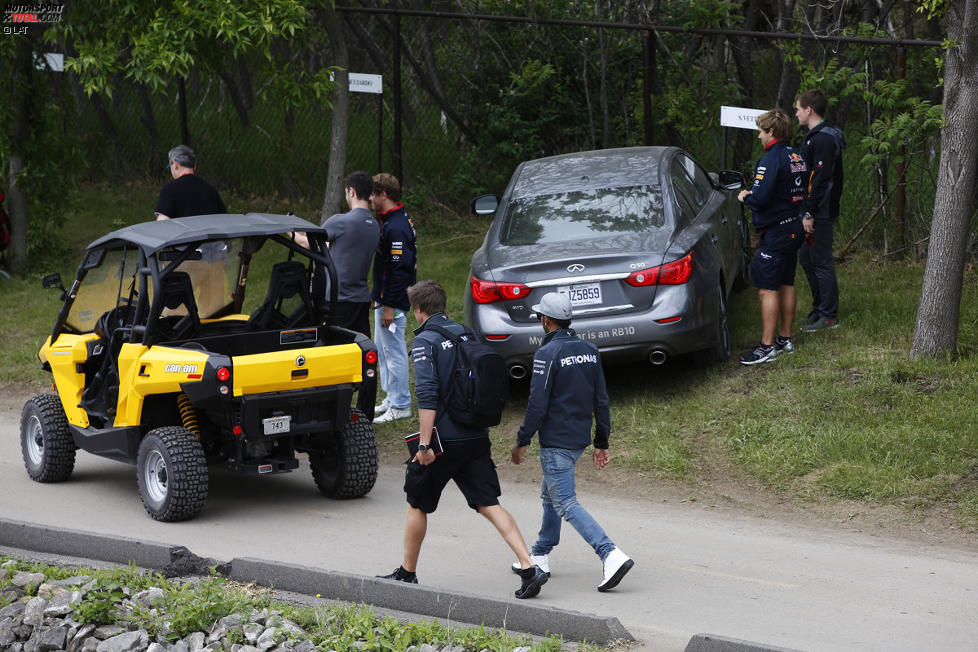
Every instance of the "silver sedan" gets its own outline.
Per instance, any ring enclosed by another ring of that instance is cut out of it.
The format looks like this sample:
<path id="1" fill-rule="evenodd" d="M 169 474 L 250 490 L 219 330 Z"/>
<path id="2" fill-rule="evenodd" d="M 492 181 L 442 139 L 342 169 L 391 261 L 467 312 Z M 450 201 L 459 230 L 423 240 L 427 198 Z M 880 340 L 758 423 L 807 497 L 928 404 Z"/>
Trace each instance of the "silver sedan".
<path id="1" fill-rule="evenodd" d="M 504 357 L 512 377 L 524 378 L 544 335 L 533 309 L 546 292 L 568 293 L 573 305 L 573 327 L 579 336 L 596 344 L 606 361 L 646 359 L 660 365 L 672 356 L 695 352 L 699 361 L 709 363 L 728 360 L 731 351 L 726 301 L 734 284 L 746 286 L 750 259 L 745 217 L 735 193 L 746 184 L 740 172 L 707 173 L 687 152 L 673 147 L 637 147 L 566 154 L 524 162 L 517 168 L 501 198 L 489 194 L 472 200 L 475 214 L 496 214 L 482 245 L 473 255 L 465 299 L 466 322 Z"/>

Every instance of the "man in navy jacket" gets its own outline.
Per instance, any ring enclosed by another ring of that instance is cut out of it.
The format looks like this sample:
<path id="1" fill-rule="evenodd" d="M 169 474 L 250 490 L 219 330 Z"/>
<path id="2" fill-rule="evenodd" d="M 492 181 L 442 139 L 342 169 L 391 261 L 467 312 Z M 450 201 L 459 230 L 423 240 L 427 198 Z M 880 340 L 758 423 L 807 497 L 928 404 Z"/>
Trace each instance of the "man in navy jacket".
<path id="1" fill-rule="evenodd" d="M 514 464 L 521 464 L 534 433 L 539 433 L 541 451 L 543 516 L 538 539 L 532 548 L 531 561 L 549 574 L 549 554 L 559 542 L 562 520 L 567 520 L 603 561 L 603 578 L 597 589 L 602 592 L 615 588 L 635 563 L 611 541 L 598 523 L 577 501 L 574 478 L 575 463 L 591 443 L 592 414 L 596 422 L 593 458 L 596 468 L 602 468 L 610 461 L 609 444 L 610 422 L 609 401 L 597 346 L 579 339 L 571 328 L 572 304 L 568 294 L 548 293 L 533 310 L 538 314 L 545 333 L 544 342 L 534 357 L 528 408 L 510 456 Z M 514 563 L 512 569 L 517 573 L 519 565 Z"/>
<path id="2" fill-rule="evenodd" d="M 838 327 L 839 292 L 833 257 L 833 225 L 840 212 L 840 202 L 843 185 L 843 168 L 841 156 L 846 144 L 841 130 L 826 123 L 823 118 L 827 108 L 827 101 L 822 90 L 815 89 L 803 92 L 796 101 L 796 116 L 800 125 L 809 129 L 800 152 L 808 167 L 806 211 L 814 219 L 806 221 L 811 227 L 812 235 L 809 246 L 801 248 L 800 263 L 807 276 L 813 297 L 813 307 L 802 330 L 808 332 Z"/>
<path id="3" fill-rule="evenodd" d="M 435 281 L 422 281 L 407 289 L 414 316 L 421 326 L 415 332 L 412 349 L 420 427 L 418 452 L 407 463 L 404 488 L 408 501 L 402 564 L 392 573 L 382 578 L 409 583 L 418 583 L 416 569 L 427 527 L 428 515 L 436 510 L 442 492 L 449 481 L 454 481 L 471 507 L 490 521 L 520 560 L 515 569 L 521 576 L 521 587 L 514 592 L 517 598 L 525 599 L 535 597 L 550 576 L 531 562 L 529 551 L 513 516 L 499 504 L 500 487 L 495 466 L 492 460 L 488 428 L 467 428 L 455 424 L 445 408 L 452 388 L 451 379 L 456 366 L 456 352 L 453 342 L 433 327 L 442 328 L 460 337 L 466 330 L 446 316 L 446 291 Z M 432 441 L 436 430 L 445 452 L 437 457 Z"/>
<path id="4" fill-rule="evenodd" d="M 390 174 L 382 173 L 374 176 L 370 202 L 381 224 L 381 234 L 374 258 L 372 299 L 375 307 L 375 339 L 378 349 L 381 388 L 387 396 L 375 409 L 375 424 L 411 417 L 408 362 L 406 343 L 407 313 L 410 307 L 406 289 L 416 282 L 417 256 L 416 234 L 413 223 L 400 200 L 401 190 L 398 180 Z"/>
<path id="5" fill-rule="evenodd" d="M 740 358 L 741 364 L 750 365 L 773 361 L 781 352 L 792 353 L 791 331 L 796 305 L 794 279 L 798 249 L 801 245 L 806 227 L 799 214 L 806 196 L 804 184 L 806 168 L 805 160 L 787 144 L 791 136 L 791 124 L 786 114 L 779 109 L 766 112 L 757 118 L 758 136 L 766 151 L 757 164 L 752 189 L 739 192 L 738 199 L 753 212 L 753 223 L 759 234 L 758 245 L 751 267 L 751 276 L 759 292 L 762 314 L 762 342 L 748 354 Z M 779 315 L 781 320 L 780 331 L 775 339 Z"/>

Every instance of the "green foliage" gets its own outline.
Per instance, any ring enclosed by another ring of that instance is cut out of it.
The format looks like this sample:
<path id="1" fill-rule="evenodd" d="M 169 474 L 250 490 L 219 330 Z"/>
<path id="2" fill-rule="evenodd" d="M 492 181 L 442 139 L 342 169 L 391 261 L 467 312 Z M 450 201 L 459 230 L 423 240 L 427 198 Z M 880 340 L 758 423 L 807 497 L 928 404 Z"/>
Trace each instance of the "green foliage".
<path id="1" fill-rule="evenodd" d="M 74 606 L 74 616 L 79 622 L 97 625 L 105 625 L 115 622 L 119 605 L 126 599 L 126 595 L 123 591 L 121 586 L 113 582 L 100 579 L 96 588 L 86 594 L 83 600 Z"/>
<path id="2" fill-rule="evenodd" d="M 67 13 L 61 28 L 77 50 L 77 56 L 66 58 L 65 67 L 78 75 L 87 94 L 102 93 L 111 96 L 116 77 L 121 74 L 154 90 L 163 90 L 173 77 L 185 77 L 198 66 L 220 67 L 224 53 L 239 56 L 252 51 L 258 52 L 266 59 L 271 59 L 271 44 L 277 38 L 293 38 L 306 28 L 306 10 L 299 0 L 255 0 L 239 1 L 219 0 L 175 1 L 163 3 L 145 3 L 132 0 L 110 0 L 98 3 L 83 3 Z"/>
<path id="3" fill-rule="evenodd" d="M 158 621 L 146 623 L 151 636 L 162 633 L 171 640 L 182 638 L 195 631 L 204 631 L 225 615 L 236 613 L 248 613 L 254 608 L 260 608 L 266 604 L 264 600 L 242 591 L 229 588 L 226 579 L 210 577 L 197 582 L 187 583 L 168 591 L 160 610 L 166 614 L 169 624 L 164 632 L 163 623 Z"/>

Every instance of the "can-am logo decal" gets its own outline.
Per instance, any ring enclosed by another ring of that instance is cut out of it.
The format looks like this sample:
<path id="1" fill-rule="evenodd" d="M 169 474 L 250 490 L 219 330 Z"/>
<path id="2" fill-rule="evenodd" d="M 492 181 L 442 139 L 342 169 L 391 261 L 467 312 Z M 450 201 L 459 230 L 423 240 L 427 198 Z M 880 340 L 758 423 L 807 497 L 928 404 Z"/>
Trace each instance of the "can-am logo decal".
<path id="1" fill-rule="evenodd" d="M 199 365 L 194 364 L 168 364 L 164 366 L 164 372 L 169 373 L 180 373 L 193 374 L 198 372 Z"/>

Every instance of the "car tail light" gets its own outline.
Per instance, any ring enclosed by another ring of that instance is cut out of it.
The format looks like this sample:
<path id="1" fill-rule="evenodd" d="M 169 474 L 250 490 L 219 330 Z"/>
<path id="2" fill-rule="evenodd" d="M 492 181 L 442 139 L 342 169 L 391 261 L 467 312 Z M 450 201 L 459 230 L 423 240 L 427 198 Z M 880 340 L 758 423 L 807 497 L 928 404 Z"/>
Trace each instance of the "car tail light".
<path id="1" fill-rule="evenodd" d="M 485 335 L 485 339 L 492 341 L 504 341 L 510 338 L 510 334 L 500 334 L 498 335 Z"/>
<path id="2" fill-rule="evenodd" d="M 230 377 L 230 370 L 224 367 L 222 367 L 217 370 L 216 374 L 218 380 L 222 382 L 226 382 Z"/>
<path id="3" fill-rule="evenodd" d="M 500 283 L 478 279 L 472 276 L 471 286 L 473 299 L 476 303 L 483 304 L 491 303 L 503 300 L 510 300 L 522 298 L 528 296 L 532 289 L 523 284 L 515 283 Z"/>
<path id="4" fill-rule="evenodd" d="M 655 267 L 635 271 L 626 278 L 624 282 L 636 287 L 642 287 L 656 285 L 675 285 L 682 284 L 688 281 L 691 275 L 693 267 L 693 252 L 678 260 Z"/>
<path id="5" fill-rule="evenodd" d="M 364 357 L 367 364 L 375 364 L 378 359 L 378 355 L 376 351 L 368 351 Z"/>

